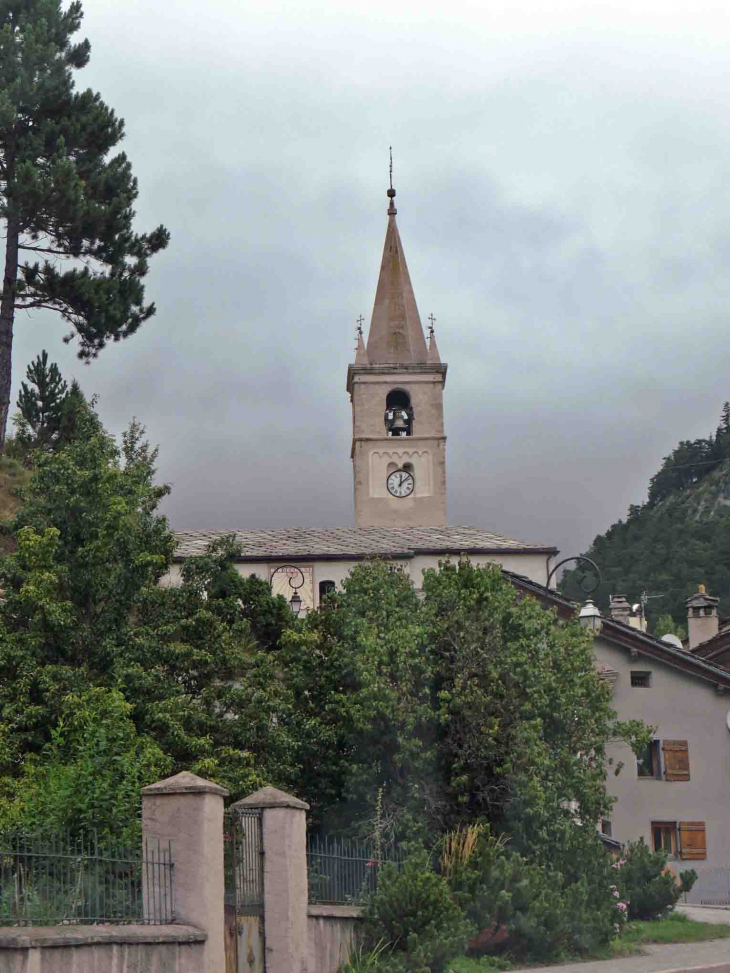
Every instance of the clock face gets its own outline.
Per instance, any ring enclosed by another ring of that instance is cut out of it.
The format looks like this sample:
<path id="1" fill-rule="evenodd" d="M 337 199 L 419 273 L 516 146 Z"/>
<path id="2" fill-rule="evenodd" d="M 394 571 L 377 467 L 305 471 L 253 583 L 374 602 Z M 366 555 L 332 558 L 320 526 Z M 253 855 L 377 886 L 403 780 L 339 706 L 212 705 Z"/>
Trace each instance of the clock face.
<path id="1" fill-rule="evenodd" d="M 400 498 L 409 496 L 413 493 L 414 487 L 414 479 L 412 474 L 403 469 L 399 469 L 392 472 L 388 477 L 386 482 L 388 491 L 392 496 Z"/>

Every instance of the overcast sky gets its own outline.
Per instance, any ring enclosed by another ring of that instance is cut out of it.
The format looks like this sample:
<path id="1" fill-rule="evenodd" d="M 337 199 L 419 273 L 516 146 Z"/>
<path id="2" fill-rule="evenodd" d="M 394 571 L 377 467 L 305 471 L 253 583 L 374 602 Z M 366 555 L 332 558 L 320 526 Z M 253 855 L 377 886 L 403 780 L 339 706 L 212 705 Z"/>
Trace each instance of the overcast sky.
<path id="1" fill-rule="evenodd" d="M 388 146 L 393 145 L 398 221 L 422 319 L 434 313 L 441 357 L 450 364 L 445 395 L 450 523 L 479 526 L 577 553 L 645 496 L 648 480 L 677 441 L 714 431 L 723 401 L 730 398 L 730 16 L 725 2 L 655 0 L 470 2 L 388 1 L 172 0 L 86 0 L 83 32 L 91 41 L 93 58 L 76 83 L 94 88 L 126 121 L 125 147 L 139 181 L 138 230 L 164 223 L 172 234 L 169 250 L 153 259 L 146 289 L 159 313 L 128 341 L 110 346 L 87 368 L 62 341 L 64 323 L 41 313 L 16 320 L 14 399 L 26 365 L 43 347 L 89 393 L 97 392 L 102 420 L 116 433 L 136 414 L 160 448 L 159 476 L 174 486 L 164 509 L 176 529 L 344 525 L 353 523 L 349 401 L 344 387 L 359 313 L 369 322 L 386 226 Z"/>

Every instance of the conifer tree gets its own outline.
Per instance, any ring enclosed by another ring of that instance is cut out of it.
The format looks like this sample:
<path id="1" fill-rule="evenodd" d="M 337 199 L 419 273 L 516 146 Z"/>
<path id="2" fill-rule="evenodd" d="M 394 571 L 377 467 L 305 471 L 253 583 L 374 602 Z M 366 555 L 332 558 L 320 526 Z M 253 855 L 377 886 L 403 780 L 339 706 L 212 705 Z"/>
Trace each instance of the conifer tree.
<path id="1" fill-rule="evenodd" d="M 28 444 L 34 447 L 48 448 L 54 441 L 60 429 L 68 386 L 63 379 L 56 363 L 48 363 L 48 353 L 44 350 L 27 368 L 26 375 L 29 384 L 23 381 L 17 403 L 25 429 L 21 431 L 21 438 L 28 439 Z"/>
<path id="2" fill-rule="evenodd" d="M 89 40 L 73 41 L 81 25 L 82 7 L 77 0 L 63 10 L 61 0 L 0 0 L 0 217 L 6 224 L 5 264 L 0 305 L 0 450 L 4 444 L 10 399 L 13 328 L 16 310 L 44 308 L 57 311 L 72 328 L 63 340 L 79 339 L 79 358 L 95 358 L 108 341 L 130 337 L 155 311 L 154 304 L 145 304 L 143 282 L 150 256 L 167 246 L 169 234 L 163 226 L 141 236 L 132 231 L 137 184 L 125 153 L 107 157 L 124 135 L 124 124 L 93 90 L 76 91 L 72 72 L 87 65 L 90 54 Z"/>

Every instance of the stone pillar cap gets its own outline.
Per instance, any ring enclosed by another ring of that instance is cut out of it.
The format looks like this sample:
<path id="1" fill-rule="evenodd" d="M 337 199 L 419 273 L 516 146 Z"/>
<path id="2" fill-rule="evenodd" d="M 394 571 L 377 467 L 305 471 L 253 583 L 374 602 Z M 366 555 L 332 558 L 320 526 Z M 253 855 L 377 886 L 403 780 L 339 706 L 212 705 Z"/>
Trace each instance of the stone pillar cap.
<path id="1" fill-rule="evenodd" d="M 224 797 L 228 796 L 229 791 L 224 787 L 202 778 L 188 771 L 182 771 L 176 775 L 146 786 L 142 790 L 143 795 L 162 794 L 201 793 L 211 793 L 220 795 Z"/>
<path id="2" fill-rule="evenodd" d="M 249 796 L 229 806 L 229 811 L 248 808 L 252 809 L 282 807 L 287 807 L 305 810 L 309 810 L 309 804 L 272 786 L 265 786 Z"/>

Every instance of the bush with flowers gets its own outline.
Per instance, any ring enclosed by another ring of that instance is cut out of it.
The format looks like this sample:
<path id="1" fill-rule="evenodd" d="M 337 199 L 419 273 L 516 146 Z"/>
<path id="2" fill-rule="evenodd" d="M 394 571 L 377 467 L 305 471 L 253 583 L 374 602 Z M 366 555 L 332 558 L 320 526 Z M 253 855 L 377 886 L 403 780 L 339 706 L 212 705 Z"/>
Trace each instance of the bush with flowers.
<path id="1" fill-rule="evenodd" d="M 624 911 L 630 919 L 650 920 L 664 916 L 676 903 L 684 892 L 690 891 L 697 878 L 697 873 L 692 869 L 681 872 L 677 883 L 673 874 L 666 869 L 667 855 L 662 852 L 651 852 L 643 840 L 628 844 L 623 857 L 613 862 L 611 868 L 615 875 L 615 889 L 619 899 L 628 906 Z"/>

